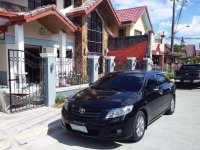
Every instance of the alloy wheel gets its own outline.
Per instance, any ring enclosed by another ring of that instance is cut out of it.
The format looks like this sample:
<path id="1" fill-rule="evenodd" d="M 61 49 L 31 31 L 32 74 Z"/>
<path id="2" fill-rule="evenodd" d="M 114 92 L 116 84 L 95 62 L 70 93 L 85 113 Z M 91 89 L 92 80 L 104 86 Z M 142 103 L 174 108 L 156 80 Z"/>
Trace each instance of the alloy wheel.
<path id="1" fill-rule="evenodd" d="M 143 116 L 139 116 L 137 120 L 136 127 L 136 132 L 138 137 L 141 137 L 143 135 L 145 128 L 145 121 Z"/>

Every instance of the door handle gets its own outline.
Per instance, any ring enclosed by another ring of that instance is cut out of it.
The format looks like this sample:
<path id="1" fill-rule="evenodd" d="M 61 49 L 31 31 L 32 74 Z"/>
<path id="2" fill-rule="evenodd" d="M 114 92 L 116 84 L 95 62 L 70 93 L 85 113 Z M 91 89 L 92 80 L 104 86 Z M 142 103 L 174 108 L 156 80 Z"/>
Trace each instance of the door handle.
<path id="1" fill-rule="evenodd" d="M 160 95 L 163 95 L 163 91 L 161 89 L 159 92 Z"/>

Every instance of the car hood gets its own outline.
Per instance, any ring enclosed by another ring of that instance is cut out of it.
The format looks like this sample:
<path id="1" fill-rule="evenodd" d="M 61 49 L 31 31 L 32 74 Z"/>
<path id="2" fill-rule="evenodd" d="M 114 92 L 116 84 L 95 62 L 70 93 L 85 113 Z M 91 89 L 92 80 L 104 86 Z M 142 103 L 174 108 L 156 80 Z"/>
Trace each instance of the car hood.
<path id="1" fill-rule="evenodd" d="M 123 92 L 113 91 L 97 90 L 88 88 L 86 89 L 81 91 L 72 97 L 70 100 L 73 104 L 76 104 L 80 106 L 84 106 L 89 107 L 91 106 L 108 108 L 112 108 L 117 107 L 115 108 L 121 107 L 127 105 L 133 105 L 134 101 L 136 101 L 138 98 L 138 93 L 136 92 Z"/>

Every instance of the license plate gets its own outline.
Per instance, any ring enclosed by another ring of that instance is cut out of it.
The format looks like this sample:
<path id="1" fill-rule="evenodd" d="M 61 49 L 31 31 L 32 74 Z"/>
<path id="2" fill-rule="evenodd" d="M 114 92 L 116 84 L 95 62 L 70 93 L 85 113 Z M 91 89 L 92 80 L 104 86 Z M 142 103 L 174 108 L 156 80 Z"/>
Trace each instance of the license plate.
<path id="1" fill-rule="evenodd" d="M 87 128 L 84 126 L 74 124 L 70 124 L 70 125 L 72 129 L 72 130 L 79 131 L 84 133 L 88 133 Z"/>
<path id="2" fill-rule="evenodd" d="M 190 80 L 184 80 L 184 82 L 190 82 Z"/>

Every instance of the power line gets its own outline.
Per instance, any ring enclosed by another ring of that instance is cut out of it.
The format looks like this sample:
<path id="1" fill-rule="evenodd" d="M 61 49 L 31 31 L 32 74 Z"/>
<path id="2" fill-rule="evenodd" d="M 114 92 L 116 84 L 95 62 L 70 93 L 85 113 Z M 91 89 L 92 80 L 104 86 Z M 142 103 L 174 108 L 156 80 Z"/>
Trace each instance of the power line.
<path id="1" fill-rule="evenodd" d="M 176 27 L 175 31 L 177 31 L 178 26 L 182 13 L 183 9 L 185 5 L 185 1 L 186 2 L 188 1 L 182 0 L 181 3 L 181 7 L 179 11 L 178 16 L 176 20 Z"/>

